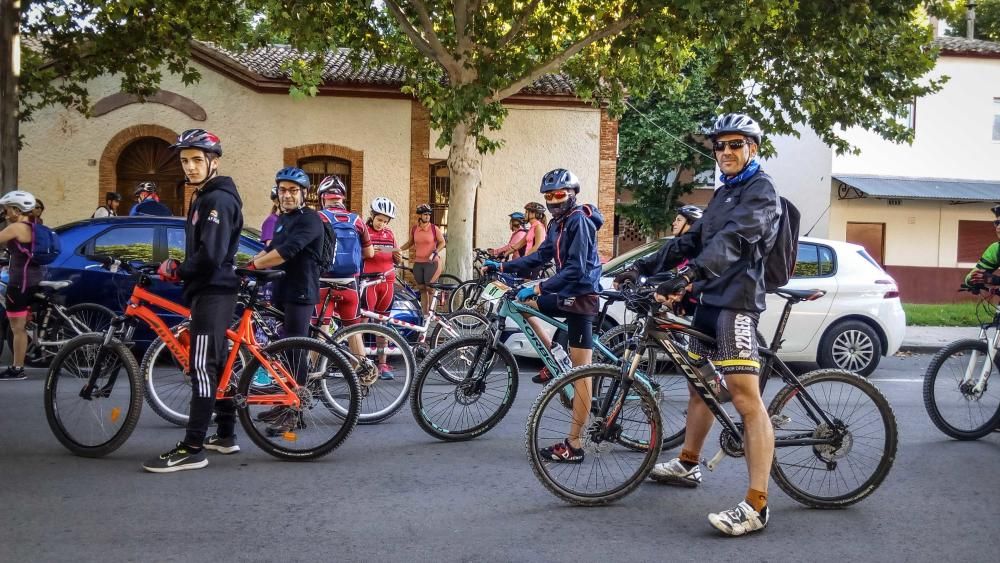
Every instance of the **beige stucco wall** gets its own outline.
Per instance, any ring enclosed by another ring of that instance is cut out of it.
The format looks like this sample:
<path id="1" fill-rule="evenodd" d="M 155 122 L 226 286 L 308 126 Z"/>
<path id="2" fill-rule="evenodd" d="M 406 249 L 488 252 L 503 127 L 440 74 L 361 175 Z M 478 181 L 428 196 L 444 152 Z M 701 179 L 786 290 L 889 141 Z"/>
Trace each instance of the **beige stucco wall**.
<path id="1" fill-rule="evenodd" d="M 208 128 L 223 139 L 222 173 L 234 177 L 244 200 L 244 214 L 246 225 L 258 226 L 271 208 L 268 196 L 275 172 L 283 166 L 283 148 L 314 143 L 332 143 L 364 152 L 364 205 L 380 194 L 394 199 L 404 217 L 409 215 L 410 101 L 327 96 L 295 101 L 288 95 L 258 94 L 202 66 L 202 80 L 192 88 L 167 75 L 161 88 L 189 97 L 204 108 L 209 118 L 201 123 L 172 108 L 157 104 L 133 104 L 89 120 L 72 111 L 53 108 L 37 113 L 33 121 L 22 126 L 26 144 L 20 155 L 20 186 L 41 196 L 47 203 L 46 220 L 53 225 L 91 216 L 98 196 L 98 166 L 88 165 L 88 160 L 98 161 L 111 138 L 126 127 L 141 124 L 161 125 L 177 132 L 194 127 Z M 106 77 L 93 82 L 91 90 L 95 101 L 118 90 L 118 80 Z"/>
<path id="2" fill-rule="evenodd" d="M 479 247 L 495 247 L 506 243 L 509 238 L 508 214 L 517 211 L 523 211 L 524 204 L 530 201 L 544 202 L 538 191 L 541 178 L 548 171 L 557 168 L 568 168 L 579 177 L 581 184 L 580 202 L 597 204 L 598 187 L 600 127 L 600 109 L 587 107 L 573 108 L 556 108 L 540 106 L 512 106 L 500 132 L 494 133 L 494 138 L 503 139 L 504 145 L 493 154 L 484 155 L 482 167 L 482 184 L 479 190 L 477 212 L 476 242 Z M 447 147 L 440 149 L 435 146 L 439 134 L 431 131 L 431 158 L 443 159 L 447 157 Z M 612 229 L 612 218 L 607 216 L 605 229 Z"/>
<path id="3" fill-rule="evenodd" d="M 957 262 L 958 224 L 960 220 L 986 221 L 992 218 L 990 211 L 991 204 L 985 203 L 952 205 L 946 202 L 911 200 L 901 200 L 899 205 L 889 206 L 886 200 L 868 198 L 864 199 L 839 200 L 834 192 L 830 213 L 830 227 L 828 238 L 836 240 L 846 240 L 846 226 L 848 222 L 862 222 L 885 223 L 885 265 L 935 267 L 970 267 L 974 264 Z"/>

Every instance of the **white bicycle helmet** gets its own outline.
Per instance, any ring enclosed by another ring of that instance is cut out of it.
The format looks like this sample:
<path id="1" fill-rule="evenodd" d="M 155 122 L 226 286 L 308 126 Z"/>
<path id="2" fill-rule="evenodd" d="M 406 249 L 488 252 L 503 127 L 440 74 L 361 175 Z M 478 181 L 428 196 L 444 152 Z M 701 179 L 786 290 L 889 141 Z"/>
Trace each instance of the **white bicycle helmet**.
<path id="1" fill-rule="evenodd" d="M 36 198 L 30 193 L 25 191 L 15 190 L 4 195 L 0 200 L 0 205 L 5 206 L 10 205 L 16 207 L 23 213 L 27 213 L 33 210 L 36 206 Z"/>
<path id="2" fill-rule="evenodd" d="M 376 197 L 371 204 L 371 209 L 373 213 L 384 215 L 393 220 L 396 216 L 396 205 L 390 199 L 383 197 Z"/>

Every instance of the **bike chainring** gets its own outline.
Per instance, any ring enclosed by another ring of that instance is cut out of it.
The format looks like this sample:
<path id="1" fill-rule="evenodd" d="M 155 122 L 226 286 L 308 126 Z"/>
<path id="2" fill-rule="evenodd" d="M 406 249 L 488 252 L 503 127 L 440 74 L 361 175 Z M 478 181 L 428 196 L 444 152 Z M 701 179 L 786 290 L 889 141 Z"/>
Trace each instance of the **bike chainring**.
<path id="1" fill-rule="evenodd" d="M 832 439 L 833 443 L 814 445 L 814 451 L 818 458 L 830 465 L 847 456 L 853 448 L 853 435 L 845 429 L 839 421 L 832 427 L 825 423 L 819 424 L 814 431 L 813 438 L 818 439 Z"/>
<path id="2" fill-rule="evenodd" d="M 737 458 L 744 457 L 745 453 L 742 436 L 743 432 L 743 422 L 736 422 L 739 434 L 733 433 L 730 429 L 725 428 L 721 431 L 719 439 L 720 443 L 720 448 L 724 451 L 727 456 Z"/>

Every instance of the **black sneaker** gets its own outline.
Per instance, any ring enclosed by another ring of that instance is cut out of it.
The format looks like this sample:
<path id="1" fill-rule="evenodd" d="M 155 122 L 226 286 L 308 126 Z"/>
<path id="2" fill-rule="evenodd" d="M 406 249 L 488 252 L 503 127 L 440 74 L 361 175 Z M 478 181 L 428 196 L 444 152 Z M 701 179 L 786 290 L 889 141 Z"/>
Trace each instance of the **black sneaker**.
<path id="1" fill-rule="evenodd" d="M 159 473 L 167 473 L 185 470 L 199 469 L 208 465 L 208 461 L 204 449 L 195 451 L 179 441 L 175 448 L 142 464 L 142 468 L 148 472 Z"/>
<path id="2" fill-rule="evenodd" d="M 558 443 L 546 448 L 539 449 L 539 453 L 543 460 L 560 463 L 581 463 L 584 459 L 584 450 L 581 448 L 575 448 L 571 446 L 567 438 L 563 443 Z"/>
<path id="3" fill-rule="evenodd" d="M 0 381 L 14 381 L 27 379 L 27 376 L 23 367 L 19 367 L 9 366 L 6 370 L 0 373 Z"/>
<path id="4" fill-rule="evenodd" d="M 216 433 L 205 439 L 204 446 L 205 449 L 212 450 L 224 454 L 234 454 L 240 452 L 240 447 L 236 442 L 235 435 L 223 438 L 218 436 Z"/>

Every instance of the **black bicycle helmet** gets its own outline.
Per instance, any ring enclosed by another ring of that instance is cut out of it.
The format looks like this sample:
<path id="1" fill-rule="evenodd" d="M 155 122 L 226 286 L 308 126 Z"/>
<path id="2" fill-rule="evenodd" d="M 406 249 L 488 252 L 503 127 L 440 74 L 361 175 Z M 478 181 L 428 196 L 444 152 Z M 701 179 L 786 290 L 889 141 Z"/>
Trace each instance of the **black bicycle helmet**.
<path id="1" fill-rule="evenodd" d="M 563 189 L 571 189 L 579 193 L 580 187 L 578 178 L 569 170 L 560 168 L 551 171 L 544 175 L 540 187 L 540 192 L 544 194 L 553 191 Z"/>
<path id="2" fill-rule="evenodd" d="M 106 192 L 105 200 L 108 201 L 121 201 L 122 197 L 120 193 L 114 192 Z"/>
<path id="3" fill-rule="evenodd" d="M 676 210 L 678 214 L 684 217 L 689 223 L 693 223 L 703 216 L 703 210 L 697 206 L 691 205 L 683 205 Z"/>
<path id="4" fill-rule="evenodd" d="M 270 197 L 271 201 L 277 201 L 279 198 L 278 193 L 278 189 L 277 185 L 271 187 L 270 193 Z"/>
<path id="5" fill-rule="evenodd" d="M 763 132 L 758 123 L 748 115 L 735 113 L 721 115 L 715 122 L 708 136 L 714 141 L 720 136 L 726 134 L 739 134 L 751 138 L 755 143 L 759 145 L 763 136 Z"/>
<path id="6" fill-rule="evenodd" d="M 178 138 L 177 142 L 170 147 L 176 150 L 192 148 L 201 150 L 207 153 L 211 153 L 221 157 L 223 152 L 220 139 L 215 135 L 203 129 L 190 129 L 183 132 Z"/>
<path id="7" fill-rule="evenodd" d="M 997 205 L 993 207 L 992 206 L 991 210 L 996 217 L 1000 219 L 1000 205 Z"/>
<path id="8" fill-rule="evenodd" d="M 420 204 L 416 209 L 416 215 L 425 214 L 432 214 L 432 207 L 428 204 Z"/>
<path id="9" fill-rule="evenodd" d="M 535 214 L 539 217 L 544 217 L 546 213 L 546 207 L 542 204 L 538 202 L 530 202 L 525 205 L 524 209 L 531 212 Z"/>
<path id="10" fill-rule="evenodd" d="M 149 181 L 141 182 L 136 186 L 134 192 L 134 196 L 137 196 L 141 193 L 157 193 L 157 187 L 156 183 Z"/>

